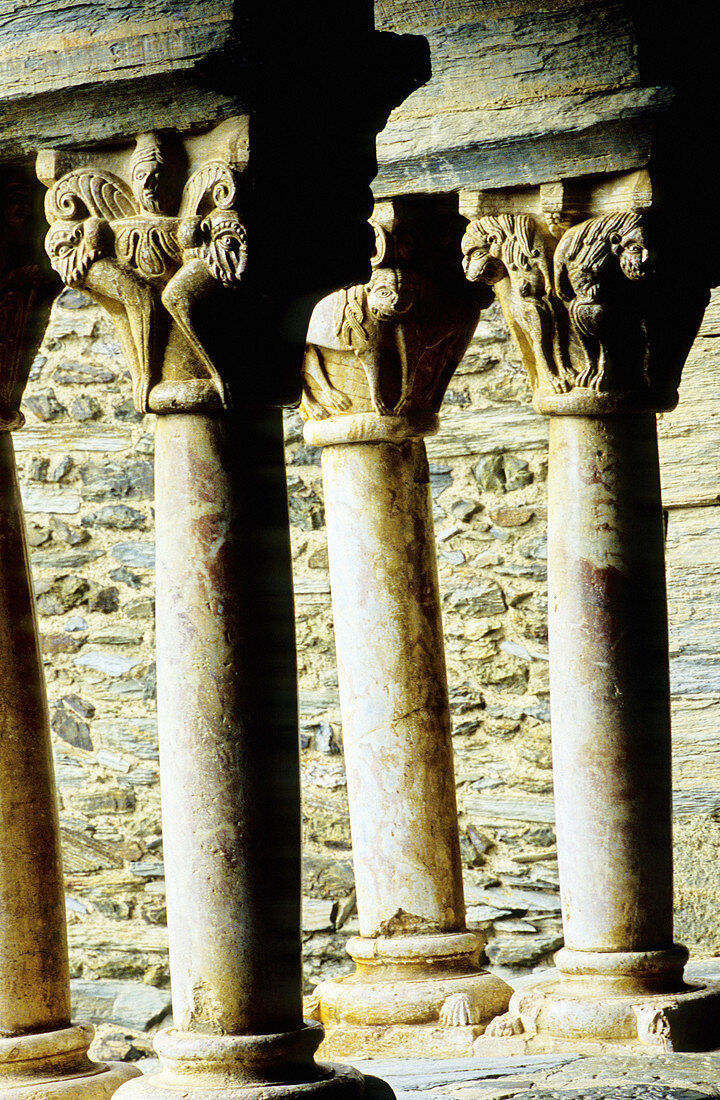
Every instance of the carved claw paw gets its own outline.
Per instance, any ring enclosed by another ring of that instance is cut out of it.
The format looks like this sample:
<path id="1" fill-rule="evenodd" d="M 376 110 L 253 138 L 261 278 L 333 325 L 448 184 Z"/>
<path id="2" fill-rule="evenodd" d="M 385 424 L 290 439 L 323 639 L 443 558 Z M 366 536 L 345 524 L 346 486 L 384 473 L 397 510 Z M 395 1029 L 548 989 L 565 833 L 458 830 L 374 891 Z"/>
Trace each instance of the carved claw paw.
<path id="1" fill-rule="evenodd" d="M 325 405 L 334 410 L 340 412 L 348 411 L 352 404 L 352 399 L 344 392 L 334 387 L 330 387 L 321 394 Z"/>
<path id="2" fill-rule="evenodd" d="M 406 409 L 410 402 L 410 395 L 406 394 L 401 397 L 393 408 L 392 411 L 392 415 L 401 415 Z"/>
<path id="3" fill-rule="evenodd" d="M 586 367 L 577 377 L 575 383 L 576 386 L 582 388 L 595 388 L 595 377 L 596 370 L 595 366 L 591 364 Z"/>
<path id="4" fill-rule="evenodd" d="M 448 995 L 440 1008 L 439 1019 L 441 1024 L 445 1026 L 463 1026 L 477 1023 L 479 1019 L 479 1014 L 476 1007 L 465 993 L 455 992 Z"/>
<path id="5" fill-rule="evenodd" d="M 300 408 L 307 419 L 314 420 L 322 420 L 328 418 L 329 414 L 327 410 L 319 403 L 311 393 L 307 386 L 303 386 L 303 391 Z"/>
<path id="6" fill-rule="evenodd" d="M 485 1030 L 484 1035 L 493 1038 L 504 1038 L 516 1036 L 522 1033 L 524 1029 L 521 1018 L 508 1012 L 496 1017 L 490 1021 Z"/>
<path id="7" fill-rule="evenodd" d="M 371 393 L 371 401 L 373 409 L 378 415 L 383 416 L 392 415 L 396 410 L 389 407 L 381 397 L 379 394 Z"/>
<path id="8" fill-rule="evenodd" d="M 310 1020 L 321 1020 L 321 998 L 319 990 L 319 986 L 314 991 L 303 998 L 303 1018 Z"/>
<path id="9" fill-rule="evenodd" d="M 135 381 L 133 387 L 133 397 L 135 406 L 138 412 L 146 413 L 150 411 L 149 402 L 149 394 L 151 387 L 149 378 L 140 378 Z"/>
<path id="10" fill-rule="evenodd" d="M 670 1021 L 662 1009 L 652 1005 L 632 1005 L 636 1017 L 638 1038 L 641 1042 L 656 1046 L 664 1051 L 672 1052 L 674 1048 L 672 1041 Z"/>
<path id="11" fill-rule="evenodd" d="M 556 393 L 565 393 L 569 391 L 571 387 L 570 383 L 566 378 L 551 374 L 549 376 L 549 380 L 552 390 Z"/>

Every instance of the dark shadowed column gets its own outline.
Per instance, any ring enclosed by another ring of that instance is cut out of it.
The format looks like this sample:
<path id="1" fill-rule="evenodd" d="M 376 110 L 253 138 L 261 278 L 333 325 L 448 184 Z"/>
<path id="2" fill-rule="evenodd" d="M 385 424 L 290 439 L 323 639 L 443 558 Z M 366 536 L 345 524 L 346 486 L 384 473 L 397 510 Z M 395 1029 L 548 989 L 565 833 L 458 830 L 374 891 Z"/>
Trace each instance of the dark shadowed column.
<path id="1" fill-rule="evenodd" d="M 43 1097 L 71 1100 L 104 1100 L 137 1071 L 129 1065 L 92 1063 L 86 1055 L 94 1030 L 91 1025 L 71 1024 L 69 970 L 59 826 L 46 695 L 23 514 L 11 432 L 25 422 L 19 407 L 29 368 L 40 341 L 50 306 L 48 281 L 32 255 L 32 186 L 28 178 L 8 173 L 0 177 L 0 210 L 3 216 L 3 236 L 0 242 L 0 1098 L 27 1100 Z"/>

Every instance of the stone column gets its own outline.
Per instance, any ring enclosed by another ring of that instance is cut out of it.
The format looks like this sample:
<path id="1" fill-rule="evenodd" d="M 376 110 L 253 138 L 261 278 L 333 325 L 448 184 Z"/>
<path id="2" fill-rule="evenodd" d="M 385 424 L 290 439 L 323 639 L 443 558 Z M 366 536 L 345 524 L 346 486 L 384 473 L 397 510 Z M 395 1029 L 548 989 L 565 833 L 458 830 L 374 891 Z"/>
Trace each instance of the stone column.
<path id="1" fill-rule="evenodd" d="M 0 248 L 0 624 L 0 1099 L 33 1100 L 38 1097 L 104 1100 L 137 1071 L 128 1065 L 92 1063 L 86 1055 L 93 1033 L 92 1025 L 72 1024 L 62 865 L 47 704 L 22 508 L 11 432 L 25 422 L 19 408 L 29 369 L 49 311 L 47 279 L 29 254 L 28 230 L 32 222 L 28 180 L 6 174 L 0 179 L 0 209 L 3 215 L 3 237 Z"/>
<path id="2" fill-rule="evenodd" d="M 481 967 L 482 937 L 466 930 L 448 694 L 425 435 L 438 429 L 438 410 L 446 387 L 474 331 L 483 299 L 466 291 L 457 259 L 460 219 L 442 204 L 416 202 L 380 204 L 374 214 L 377 245 L 370 282 L 321 301 L 311 319 L 305 363 L 305 439 L 321 447 L 332 595 L 360 933 L 347 946 L 357 968 L 352 976 L 322 983 L 314 995 L 314 1011 L 328 1029 L 324 1050 L 358 1057 L 468 1054 L 487 1021 L 507 1007 L 510 989 Z"/>
<path id="3" fill-rule="evenodd" d="M 673 942 L 672 837 L 670 706 L 663 522 L 654 412 L 674 407 L 683 356 L 671 363 L 668 351 L 692 341 L 677 338 L 685 319 L 658 309 L 662 288 L 654 274 L 642 213 L 631 209 L 591 217 L 560 232 L 559 243 L 540 220 L 524 214 L 481 217 L 470 225 L 463 242 L 467 278 L 494 286 L 531 378 L 536 411 L 549 415 L 548 583 L 552 734 L 558 853 L 565 946 L 556 957 L 560 980 L 532 986 L 513 996 L 508 1015 L 495 1022 L 476 1047 L 479 1054 L 505 1048 L 554 1049 L 576 1043 L 637 1045 L 641 1049 L 705 1050 L 720 1040 L 720 995 L 714 990 L 690 988 L 682 981 L 687 950 Z"/>
<path id="4" fill-rule="evenodd" d="M 174 1024 L 155 1039 L 163 1072 L 125 1085 L 122 1098 L 283 1098 L 320 1095 L 358 1097 L 364 1092 L 365 1079 L 353 1069 L 314 1062 L 323 1027 L 302 1020 L 300 913 L 300 800 L 294 621 L 281 411 L 263 406 L 263 380 L 256 362 L 237 370 L 237 350 L 258 340 L 244 274 L 251 264 L 244 221 L 236 207 L 248 151 L 247 118 L 235 118 L 198 137 L 140 135 L 133 146 L 95 153 L 52 181 L 62 157 L 40 159 L 41 172 L 51 185 L 45 207 L 52 225 L 45 244 L 57 272 L 109 308 L 132 369 L 136 407 L 158 413 L 156 440 L 158 707 L 164 842 Z M 180 180 L 166 165 L 189 165 L 179 200 Z M 266 389 L 277 382 L 270 363 Z"/>

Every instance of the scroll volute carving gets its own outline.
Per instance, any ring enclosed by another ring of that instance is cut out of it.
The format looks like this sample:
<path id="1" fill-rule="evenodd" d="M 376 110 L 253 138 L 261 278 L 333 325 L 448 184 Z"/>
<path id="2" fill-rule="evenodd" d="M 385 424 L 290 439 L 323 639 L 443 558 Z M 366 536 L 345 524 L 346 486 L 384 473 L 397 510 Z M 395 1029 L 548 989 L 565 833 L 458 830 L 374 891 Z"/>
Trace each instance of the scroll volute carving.
<path id="1" fill-rule="evenodd" d="M 466 278 L 493 286 L 527 369 L 538 411 L 587 413 L 671 407 L 677 399 L 676 393 L 667 400 L 665 379 L 653 376 L 653 345 L 647 333 L 648 289 L 652 284 L 653 271 L 642 213 L 618 212 L 591 218 L 567 229 L 558 239 L 531 215 L 515 214 L 482 217 L 470 223 L 462 241 Z"/>
<path id="2" fill-rule="evenodd" d="M 420 226 L 409 217 L 406 222 L 384 203 L 371 221 L 375 233 L 376 245 L 369 282 L 334 293 L 318 303 L 311 318 L 304 362 L 302 411 L 306 419 L 318 420 L 355 414 L 371 414 L 383 418 L 436 413 L 449 382 L 473 334 L 482 305 L 487 303 L 487 295 L 467 292 L 459 265 L 442 254 L 442 245 L 434 252 Z"/>
<path id="3" fill-rule="evenodd" d="M 134 147 L 104 154 L 77 155 L 78 165 L 59 175 L 57 168 L 62 155 L 40 154 L 37 173 L 49 186 L 44 209 L 50 226 L 45 243 L 50 262 L 66 284 L 82 290 L 107 309 L 113 319 L 132 374 L 135 404 L 139 411 L 187 411 L 228 407 L 228 388 L 198 330 L 197 317 L 210 299 L 215 310 L 233 309 L 232 301 L 222 302 L 223 294 L 240 286 L 247 259 L 246 233 L 242 217 L 236 209 L 244 160 L 245 119 L 233 119 L 208 134 L 182 141 L 149 133 L 137 136 Z"/>
<path id="4" fill-rule="evenodd" d="M 22 426 L 24 419 L 20 406 L 32 362 L 43 336 L 49 315 L 53 294 L 57 292 L 55 281 L 44 271 L 35 247 L 35 229 L 42 225 L 35 209 L 36 185 L 22 170 L 5 170 L 0 177 L 0 212 L 3 228 L 0 238 L 0 430 L 11 430 Z"/>

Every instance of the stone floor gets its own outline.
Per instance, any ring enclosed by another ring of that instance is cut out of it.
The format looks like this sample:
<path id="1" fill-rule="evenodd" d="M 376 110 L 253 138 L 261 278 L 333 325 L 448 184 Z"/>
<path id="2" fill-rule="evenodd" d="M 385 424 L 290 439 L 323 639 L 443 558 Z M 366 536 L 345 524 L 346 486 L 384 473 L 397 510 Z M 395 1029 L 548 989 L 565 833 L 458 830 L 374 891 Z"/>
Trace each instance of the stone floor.
<path id="1" fill-rule="evenodd" d="M 379 1077 L 390 1085 L 398 1100 L 579 1100 L 697 1100 L 720 1096 L 720 1055 L 720 1051 L 706 1054 L 677 1054 L 581 1056 L 577 1055 L 540 1055 L 502 1059 L 480 1058 L 449 1060 L 391 1060 L 354 1062 L 362 1071 Z"/>
<path id="2" fill-rule="evenodd" d="M 569 1053 L 457 1059 L 387 1059 L 356 1061 L 352 1063 L 372 1078 L 366 1100 L 391 1100 L 388 1084 L 398 1100 L 607 1100 L 702 1100 L 708 1097 L 720 1098 L 720 1050 L 704 1053 L 635 1053 L 584 1055 Z M 158 1072 L 160 1066 L 152 1055 L 152 1036 L 160 1026 L 169 1025 L 169 994 L 130 982 L 75 983 L 76 1008 L 99 1024 L 94 1053 L 99 1058 L 115 1057 L 132 1061 L 146 1073 Z M 720 982 L 720 959 L 694 960 L 685 971 L 688 980 Z M 540 978 L 540 973 L 527 978 L 511 980 L 516 986 Z M 544 971 L 542 977 L 551 977 L 554 971 Z"/>

